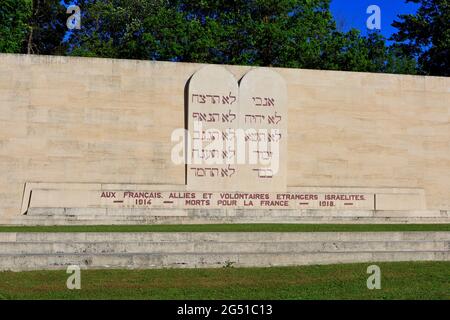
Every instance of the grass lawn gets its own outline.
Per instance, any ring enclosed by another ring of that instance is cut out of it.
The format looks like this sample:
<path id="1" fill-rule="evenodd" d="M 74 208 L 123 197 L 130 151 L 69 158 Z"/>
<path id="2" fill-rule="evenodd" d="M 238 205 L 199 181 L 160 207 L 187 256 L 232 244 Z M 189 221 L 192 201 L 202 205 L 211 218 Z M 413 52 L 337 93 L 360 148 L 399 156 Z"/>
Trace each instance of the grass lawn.
<path id="1" fill-rule="evenodd" d="M 394 263 L 376 263 L 381 269 L 381 290 L 369 290 L 366 286 L 367 277 L 371 276 L 365 272 L 369 264 L 353 264 L 293 267 L 249 268 L 193 269 L 125 270 L 81 270 L 81 290 L 68 290 L 65 286 L 68 275 L 63 271 L 0 272 L 0 298 L 5 299 L 181 299 L 446 299 L 450 299 L 450 262 L 398 262 Z"/>
<path id="2" fill-rule="evenodd" d="M 114 226 L 110 225 L 102 226 L 0 226 L 0 232 L 372 232 L 395 231 L 450 231 L 450 224 L 384 224 L 380 225 L 368 224 L 268 224 L 204 224 L 202 225 L 130 225 Z"/>

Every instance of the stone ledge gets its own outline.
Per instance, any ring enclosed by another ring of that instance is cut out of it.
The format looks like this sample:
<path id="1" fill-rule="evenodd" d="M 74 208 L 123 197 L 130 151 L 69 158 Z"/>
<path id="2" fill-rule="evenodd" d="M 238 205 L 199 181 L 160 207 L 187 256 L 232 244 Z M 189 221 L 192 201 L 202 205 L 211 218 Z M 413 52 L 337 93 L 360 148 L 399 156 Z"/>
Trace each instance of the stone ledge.
<path id="1" fill-rule="evenodd" d="M 188 191 L 185 185 L 152 185 L 120 184 L 70 183 L 29 183 L 25 185 L 22 203 L 21 214 L 30 213 L 34 210 L 41 211 L 46 208 L 50 210 L 63 209 L 89 214 L 88 212 L 97 210 L 102 213 L 109 213 L 121 210 L 130 214 L 143 211 L 148 212 L 156 210 L 162 215 L 170 215 L 175 210 L 179 210 L 177 215 L 182 216 L 186 210 L 208 211 L 220 209 L 224 212 L 239 212 L 239 210 L 263 210 L 272 214 L 278 210 L 288 211 L 297 210 L 296 212 L 307 210 L 335 210 L 360 212 L 370 210 L 395 211 L 416 210 L 426 211 L 425 194 L 424 189 L 416 188 L 390 188 L 314 187 L 289 187 L 286 193 L 217 192 L 207 193 L 203 191 Z"/>

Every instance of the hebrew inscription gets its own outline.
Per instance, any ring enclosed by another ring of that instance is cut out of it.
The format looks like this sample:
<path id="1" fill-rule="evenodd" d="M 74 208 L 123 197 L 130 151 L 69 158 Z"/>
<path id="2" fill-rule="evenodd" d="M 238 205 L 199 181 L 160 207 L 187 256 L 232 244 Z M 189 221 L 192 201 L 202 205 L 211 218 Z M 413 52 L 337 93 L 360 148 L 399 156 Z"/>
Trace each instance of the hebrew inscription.
<path id="1" fill-rule="evenodd" d="M 273 70 L 264 68 L 257 68 L 250 71 L 241 79 L 239 88 L 240 108 L 241 115 L 239 126 L 246 131 L 246 145 L 247 151 L 251 156 L 256 157 L 257 161 L 250 161 L 240 167 L 240 176 L 245 185 L 244 190 L 262 191 L 266 190 L 279 191 L 286 191 L 287 127 L 287 91 L 284 79 Z"/>
<path id="2" fill-rule="evenodd" d="M 239 106 L 239 97 L 238 84 L 234 76 L 223 67 L 211 65 L 203 68 L 194 74 L 190 80 L 188 88 L 188 114 L 187 173 L 187 185 L 190 190 L 236 190 L 239 181 L 238 170 L 234 158 L 236 148 L 234 142 L 234 133 L 238 126 Z"/>
<path id="3" fill-rule="evenodd" d="M 286 190 L 287 103 L 286 85 L 282 77 L 270 69 L 260 68 L 249 71 L 241 80 L 240 87 L 232 74 L 222 66 L 207 66 L 195 73 L 188 84 L 188 131 L 186 159 L 187 163 L 187 190 L 236 191 L 268 190 L 281 192 Z"/>

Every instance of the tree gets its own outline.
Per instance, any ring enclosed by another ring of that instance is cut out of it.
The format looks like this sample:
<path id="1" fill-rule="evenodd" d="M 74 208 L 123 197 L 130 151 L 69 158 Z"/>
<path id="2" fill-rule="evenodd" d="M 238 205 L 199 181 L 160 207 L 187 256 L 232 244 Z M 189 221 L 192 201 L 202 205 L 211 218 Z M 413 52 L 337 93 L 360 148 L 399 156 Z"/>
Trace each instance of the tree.
<path id="1" fill-rule="evenodd" d="M 399 15 L 400 21 L 395 21 L 392 25 L 400 30 L 391 38 L 399 43 L 397 47 L 402 50 L 405 55 L 417 58 L 420 69 L 423 74 L 433 75 L 450 76 L 450 6 L 448 0 L 406 0 L 406 2 L 420 3 L 420 7 L 415 14 L 403 15 Z"/>
<path id="2" fill-rule="evenodd" d="M 402 56 L 400 51 L 393 46 L 389 47 L 386 44 L 386 39 L 378 32 L 371 32 L 367 37 L 362 37 L 357 29 L 352 29 L 346 33 L 334 33 L 333 40 L 329 42 L 330 47 L 327 51 L 329 55 L 323 58 L 324 62 L 323 68 L 325 69 L 367 72 L 398 73 L 399 74 L 416 74 L 416 61 L 412 58 Z"/>
<path id="3" fill-rule="evenodd" d="M 33 2 L 32 13 L 28 22 L 28 30 L 27 40 L 22 50 L 23 53 L 34 54 L 55 54 L 64 55 L 66 50 L 65 44 L 63 43 L 63 39 L 67 31 L 66 22 L 68 17 L 65 6 L 61 2 L 60 0 L 34 0 Z"/>
<path id="4" fill-rule="evenodd" d="M 145 59 L 206 63 L 229 64 L 377 72 L 414 73 L 415 61 L 411 55 L 403 56 L 405 50 L 398 47 L 388 47 L 384 38 L 376 31 L 364 37 L 355 29 L 345 32 L 338 30 L 330 10 L 330 0 L 198 0 L 77 0 L 76 4 L 81 8 L 81 30 L 68 30 L 66 26 L 67 17 L 66 8 L 72 0 L 33 0 L 33 10 L 27 19 L 22 17 L 23 30 L 27 30 L 25 43 L 22 31 L 17 43 L 23 43 L 22 52 L 28 53 L 70 55 L 133 59 Z M 9 13 L 16 18 L 19 14 Z"/>
<path id="5" fill-rule="evenodd" d="M 329 0 L 222 0 L 202 1 L 172 0 L 171 6 L 177 8 L 177 12 L 182 12 L 184 21 L 187 25 L 186 32 L 181 39 L 186 43 L 189 50 L 182 54 L 181 61 L 188 61 L 271 66 L 318 68 L 322 65 L 322 56 L 335 28 L 335 24 L 329 9 Z"/>
<path id="6" fill-rule="evenodd" d="M 29 30 L 28 24 L 32 11 L 32 0 L 3 0 L 0 6 L 0 52 L 11 53 L 18 53 L 20 52 L 25 41 Z"/>
<path id="7" fill-rule="evenodd" d="M 338 31 L 329 8 L 329 0 L 210 0 L 206 1 L 166 0 L 145 1 L 141 0 L 96 0 L 81 0 L 77 3 L 82 9 L 82 29 L 71 32 L 69 43 L 69 53 L 73 55 L 136 59 L 147 59 L 207 63 L 251 65 L 377 72 L 389 70 L 397 72 L 406 72 L 405 68 L 398 65 L 399 59 L 388 50 L 384 38 L 375 33 L 363 38 L 356 29 L 346 33 Z"/>
<path id="8" fill-rule="evenodd" d="M 397 47 L 397 46 L 393 45 L 387 48 L 387 53 L 385 66 L 383 72 L 387 73 L 398 74 L 405 74 L 416 75 L 418 72 L 416 59 L 403 54 L 402 50 Z"/>
<path id="9" fill-rule="evenodd" d="M 81 9 L 81 30 L 73 30 L 70 34 L 68 42 L 69 48 L 68 53 L 72 55 L 105 57 L 112 58 L 145 59 L 151 59 L 154 55 L 154 49 L 149 43 L 147 34 L 155 28 L 161 28 L 163 23 L 167 24 L 171 23 L 171 17 L 168 12 L 165 14 L 168 9 L 163 0 L 155 0 L 151 1 L 143 0 L 114 0 L 110 1 L 106 0 L 81 0 L 77 2 Z M 148 20 L 156 21 L 154 26 L 148 25 Z M 173 33 L 178 30 L 172 30 Z"/>

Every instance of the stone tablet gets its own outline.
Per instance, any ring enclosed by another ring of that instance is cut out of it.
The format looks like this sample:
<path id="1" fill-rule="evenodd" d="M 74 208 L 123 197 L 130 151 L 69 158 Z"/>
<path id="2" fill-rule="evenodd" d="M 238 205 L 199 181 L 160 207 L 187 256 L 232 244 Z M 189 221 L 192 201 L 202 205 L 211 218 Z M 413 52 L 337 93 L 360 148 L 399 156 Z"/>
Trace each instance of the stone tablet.
<path id="1" fill-rule="evenodd" d="M 218 66 L 208 66 L 197 72 L 190 80 L 188 94 L 188 121 L 189 137 L 187 147 L 187 184 L 189 190 L 238 191 L 278 191 L 282 192 L 286 190 L 287 107 L 287 94 L 286 85 L 282 77 L 272 70 L 264 68 L 253 69 L 242 78 L 239 90 L 235 78 L 225 68 Z"/>
<path id="2" fill-rule="evenodd" d="M 237 190 L 238 181 L 242 178 L 238 176 L 234 158 L 235 148 L 233 133 L 239 124 L 239 110 L 238 83 L 231 73 L 221 66 L 210 65 L 203 68 L 194 74 L 190 80 L 188 87 L 188 105 L 187 118 L 189 135 L 187 146 L 187 186 L 189 190 Z"/>
<path id="3" fill-rule="evenodd" d="M 239 127 L 245 131 L 245 147 L 248 158 L 245 164 L 240 166 L 240 191 L 277 191 L 281 192 L 286 190 L 287 131 L 288 118 L 287 105 L 287 89 L 284 79 L 276 72 L 267 68 L 258 68 L 250 71 L 241 79 L 239 88 L 240 108 Z"/>

